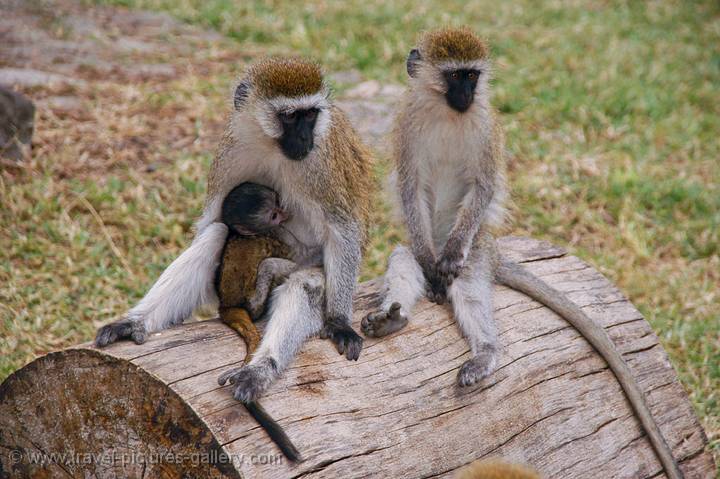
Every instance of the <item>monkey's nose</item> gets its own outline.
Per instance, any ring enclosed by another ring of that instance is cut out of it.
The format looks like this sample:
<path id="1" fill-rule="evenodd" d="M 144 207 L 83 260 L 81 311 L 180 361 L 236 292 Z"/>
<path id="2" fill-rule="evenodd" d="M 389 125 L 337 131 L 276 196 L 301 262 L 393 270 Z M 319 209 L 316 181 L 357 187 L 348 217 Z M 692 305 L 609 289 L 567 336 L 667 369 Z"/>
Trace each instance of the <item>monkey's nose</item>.
<path id="1" fill-rule="evenodd" d="M 274 211 L 276 220 L 278 224 L 284 223 L 284 222 L 289 220 L 291 217 L 291 215 L 282 209 L 278 208 L 277 207 Z"/>

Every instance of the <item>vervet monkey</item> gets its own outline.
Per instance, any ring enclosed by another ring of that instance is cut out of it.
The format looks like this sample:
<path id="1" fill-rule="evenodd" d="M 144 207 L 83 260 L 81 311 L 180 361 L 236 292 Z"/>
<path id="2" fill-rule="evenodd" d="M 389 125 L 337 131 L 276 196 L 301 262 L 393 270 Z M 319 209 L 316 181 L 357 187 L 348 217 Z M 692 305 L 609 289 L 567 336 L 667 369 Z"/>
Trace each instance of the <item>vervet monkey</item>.
<path id="1" fill-rule="evenodd" d="M 404 217 L 411 243 L 409 249 L 400 245 L 391 255 L 385 279 L 385 295 L 380 311 L 369 315 L 362 321 L 362 328 L 367 336 L 383 336 L 404 327 L 413 306 L 428 286 L 427 295 L 436 302 L 450 300 L 456 321 L 470 345 L 472 357 L 461 366 L 457 379 L 460 386 L 469 386 L 495 371 L 499 349 L 496 326 L 492 314 L 492 279 L 528 295 L 553 309 L 579 330 L 606 360 L 616 375 L 641 421 L 669 477 L 678 479 L 682 475 L 628 367 L 603 328 L 597 325 L 566 297 L 517 265 L 498 256 L 493 232 L 503 222 L 506 185 L 503 135 L 490 102 L 490 61 L 488 46 L 468 28 L 436 30 L 423 36 L 418 47 L 410 52 L 407 63 L 410 84 L 398 113 L 393 138 L 397 180 Z"/>
<path id="2" fill-rule="evenodd" d="M 246 343 L 246 353 L 244 364 L 248 363 L 260 343 L 261 335 L 255 323 L 263 315 L 269 292 L 273 286 L 283 281 L 298 265 L 289 259 L 291 249 L 281 240 L 282 224 L 290 217 L 280 206 L 279 197 L 272 189 L 252 183 L 245 182 L 233 189 L 227 196 L 222 205 L 221 221 L 231 230 L 224 247 L 217 273 L 215 285 L 219 301 L 219 319 L 238 333 Z M 300 454 L 280 425 L 266 411 L 258 402 L 244 403 L 248 411 L 278 446 L 289 460 L 296 462 L 301 460 Z M 220 385 L 225 385 L 225 379 L 222 375 L 218 380 Z"/>
<path id="3" fill-rule="evenodd" d="M 352 299 L 363 248 L 366 242 L 370 199 L 373 190 L 371 156 L 340 109 L 334 106 L 318 65 L 302 59 L 272 58 L 254 63 L 234 91 L 234 111 L 209 174 L 207 199 L 193 244 L 169 266 L 142 300 L 118 322 L 100 329 L 96 341 L 99 347 L 121 338 L 142 342 L 146 334 L 182 322 L 200 305 L 218 302 L 212 282 L 227 234 L 227 227 L 219 221 L 223 199 L 234 186 L 247 181 L 267 186 L 279 193 L 283 208 L 293 216 L 284 227 L 311 251 L 318 249 L 322 268 L 312 267 L 318 258 L 304 258 L 293 250 L 293 258 L 301 267 L 274 290 L 264 337 L 249 364 L 237 369 L 226 379 L 235 385 L 235 397 L 246 403 L 257 399 L 290 363 L 306 339 L 318 333 L 332 340 L 339 352 L 352 360 L 358 360 L 363 340 L 351 327 Z"/>

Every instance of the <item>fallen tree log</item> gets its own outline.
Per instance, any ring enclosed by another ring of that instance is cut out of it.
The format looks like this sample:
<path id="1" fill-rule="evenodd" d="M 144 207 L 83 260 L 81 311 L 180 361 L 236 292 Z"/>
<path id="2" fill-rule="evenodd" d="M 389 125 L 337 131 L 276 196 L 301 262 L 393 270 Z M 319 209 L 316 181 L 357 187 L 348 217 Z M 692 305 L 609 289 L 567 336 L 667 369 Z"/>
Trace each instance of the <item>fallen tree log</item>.
<path id="1" fill-rule="evenodd" d="M 88 344 L 43 356 L 10 376 L 0 387 L 0 477 L 261 477 L 265 478 L 366 477 L 451 477 L 459 467 L 481 457 L 498 457 L 532 465 L 548 478 L 665 478 L 653 450 L 608 366 L 578 333 L 562 319 L 520 293 L 498 286 L 494 303 L 503 349 L 497 372 L 473 388 L 458 389 L 454 376 L 470 352 L 446 308 L 423 301 L 416 307 L 413 320 L 403 332 L 378 340 L 367 339 L 358 363 L 345 361 L 325 340 L 310 340 L 294 364 L 261 401 L 288 433 L 307 460 L 297 465 L 287 462 L 226 387 L 216 385 L 219 373 L 243 361 L 244 344 L 230 329 L 216 321 L 195 322 L 155 334 L 142 347 L 126 341 L 98 351 Z M 659 341 L 639 312 L 598 271 L 554 246 L 528 239 L 503 238 L 502 250 L 571 298 L 606 329 L 626 359 L 687 478 L 712 478 L 716 469 L 704 433 Z M 377 302 L 378 280 L 361 285 L 355 300 L 355 325 Z"/>

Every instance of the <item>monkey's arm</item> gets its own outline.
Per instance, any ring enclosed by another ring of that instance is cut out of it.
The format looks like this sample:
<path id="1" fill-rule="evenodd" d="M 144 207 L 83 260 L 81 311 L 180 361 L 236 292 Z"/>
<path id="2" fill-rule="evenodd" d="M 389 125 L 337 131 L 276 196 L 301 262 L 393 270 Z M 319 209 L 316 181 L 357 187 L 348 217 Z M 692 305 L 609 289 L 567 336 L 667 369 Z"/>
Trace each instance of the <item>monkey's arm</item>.
<path id="1" fill-rule="evenodd" d="M 644 396 L 626 363 L 603 327 L 597 324 L 563 294 L 529 272 L 519 265 L 502 257 L 495 276 L 498 282 L 523 293 L 545 305 L 560 315 L 581 333 L 606 361 L 616 376 L 647 433 L 669 478 L 678 479 L 683 476 L 645 400 Z"/>
<path id="2" fill-rule="evenodd" d="M 135 307 L 130 310 L 124 318 L 104 326 L 98 330 L 95 341 L 96 346 L 102 347 L 121 339 L 129 338 L 141 345 L 146 339 L 148 333 L 161 330 L 185 320 L 200 305 L 214 302 L 217 298 L 213 281 L 228 232 L 227 227 L 221 223 L 211 223 L 198 233 L 191 245 L 166 268 L 150 290 Z"/>
<path id="3" fill-rule="evenodd" d="M 321 247 L 309 247 L 297 239 L 290 231 L 283 227 L 281 227 L 277 233 L 277 237 L 282 243 L 286 244 L 289 249 L 292 253 L 292 260 L 304 266 L 321 266 L 323 259 L 323 251 Z"/>
<path id="4" fill-rule="evenodd" d="M 337 218 L 331 222 L 323 253 L 326 289 L 326 300 L 325 323 L 321 336 L 331 339 L 335 344 L 340 354 L 345 354 L 348 360 L 357 360 L 361 351 L 363 339 L 350 327 L 352 315 L 352 299 L 361 257 L 361 227 L 355 220 Z"/>
<path id="5" fill-rule="evenodd" d="M 286 278 L 291 273 L 297 269 L 297 265 L 295 262 L 281 258 L 267 258 L 261 262 L 258 268 L 258 272 L 254 291 L 251 297 L 247 299 L 248 311 L 253 320 L 259 319 L 264 312 L 269 292 Z"/>
<path id="6" fill-rule="evenodd" d="M 464 199 L 452 230 L 438 259 L 437 268 L 441 278 L 443 289 L 450 285 L 459 272 L 463 265 L 474 240 L 486 215 L 487 210 L 494 193 L 493 180 L 475 179 Z"/>
<path id="7" fill-rule="evenodd" d="M 412 253 L 422 270 L 426 281 L 430 284 L 431 300 L 441 300 L 442 294 L 436 267 L 436 256 L 431 236 L 431 223 L 428 204 L 422 196 L 418 179 L 419 173 L 409 166 L 412 160 L 404 147 L 399 153 L 398 170 L 398 183 L 406 227 L 410 238 Z"/>

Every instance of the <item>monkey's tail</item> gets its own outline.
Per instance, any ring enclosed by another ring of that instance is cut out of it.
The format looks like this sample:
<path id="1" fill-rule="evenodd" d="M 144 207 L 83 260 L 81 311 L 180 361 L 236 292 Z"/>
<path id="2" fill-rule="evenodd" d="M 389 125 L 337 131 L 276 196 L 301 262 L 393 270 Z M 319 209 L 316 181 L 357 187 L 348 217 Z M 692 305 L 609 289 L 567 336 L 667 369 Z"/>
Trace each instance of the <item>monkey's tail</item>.
<path id="1" fill-rule="evenodd" d="M 680 479 L 684 477 L 652 414 L 638 385 L 624 360 L 602 326 L 597 324 L 563 294 L 517 264 L 502 257 L 496 272 L 496 281 L 525 294 L 548 307 L 561 316 L 579 331 L 602 356 L 613 371 L 647 433 L 669 479 Z"/>
<path id="2" fill-rule="evenodd" d="M 282 428 L 267 412 L 258 402 L 250 402 L 244 404 L 248 411 L 252 416 L 268 434 L 287 458 L 293 462 L 302 462 L 303 458 Z"/>

